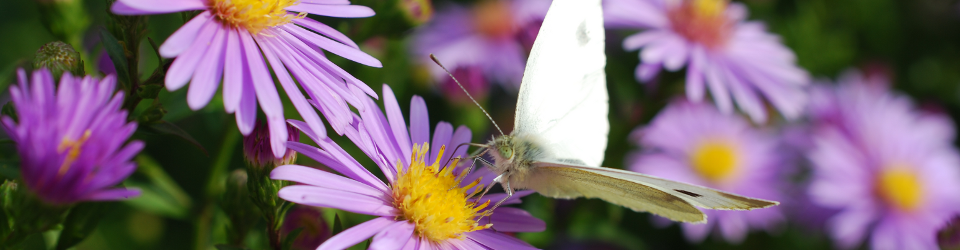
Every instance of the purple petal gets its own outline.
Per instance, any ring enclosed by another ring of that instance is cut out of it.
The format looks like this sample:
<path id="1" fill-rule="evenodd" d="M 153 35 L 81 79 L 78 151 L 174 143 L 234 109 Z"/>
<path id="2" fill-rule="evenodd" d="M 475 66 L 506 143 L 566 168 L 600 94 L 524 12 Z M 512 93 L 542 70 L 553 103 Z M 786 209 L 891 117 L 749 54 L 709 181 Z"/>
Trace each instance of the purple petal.
<path id="1" fill-rule="evenodd" d="M 414 233 L 415 225 L 407 221 L 398 221 L 393 224 L 385 228 L 374 236 L 369 249 L 376 250 L 393 250 L 405 244 L 413 237 Z"/>
<path id="2" fill-rule="evenodd" d="M 321 137 L 326 137 L 326 129 L 313 107 L 309 104 L 301 91 L 291 77 L 284 64 L 288 64 L 289 68 L 297 75 L 302 75 L 304 74 L 300 69 L 298 65 L 289 62 L 285 63 L 283 59 L 291 59 L 285 57 L 282 59 L 276 55 L 284 56 L 281 51 L 283 50 L 277 47 L 284 45 L 270 41 L 270 39 L 261 39 L 261 44 L 265 47 L 262 51 L 280 83 L 290 100 L 301 115 L 305 121 L 316 134 Z"/>
<path id="3" fill-rule="evenodd" d="M 140 195 L 140 190 L 136 189 L 129 189 L 119 188 L 117 189 L 111 189 L 98 191 L 90 194 L 81 199 L 91 201 L 105 201 L 127 199 L 136 197 Z"/>
<path id="4" fill-rule="evenodd" d="M 327 142 L 330 138 L 326 138 L 316 143 L 327 149 L 327 151 L 297 142 L 287 142 L 290 148 L 319 162 L 344 175 L 350 178 L 376 188 L 384 192 L 389 190 L 383 182 L 376 178 L 373 174 L 351 159 L 343 160 L 335 158 L 331 152 L 342 151 L 342 149 L 336 148 L 331 148 L 332 142 Z M 337 152 L 343 155 L 344 152 Z"/>
<path id="5" fill-rule="evenodd" d="M 428 111 L 425 102 L 422 97 L 417 96 L 413 96 L 411 100 L 410 113 L 410 127 L 411 144 L 422 146 L 429 142 L 430 137 L 429 128 L 429 120 Z"/>
<path id="6" fill-rule="evenodd" d="M 377 59 L 360 50 L 338 42 L 326 37 L 310 32 L 303 28 L 295 25 L 284 25 L 283 29 L 298 37 L 303 41 L 312 44 L 337 55 L 356 62 L 373 67 L 382 67 L 382 63 Z"/>
<path id="7" fill-rule="evenodd" d="M 391 217 L 396 216 L 397 210 L 388 203 L 378 197 L 369 196 L 351 192 L 320 187 L 304 185 L 293 185 L 282 188 L 278 193 L 279 197 L 292 202 L 305 205 L 333 208 L 356 213 L 379 216 Z"/>
<path id="8" fill-rule="evenodd" d="M 361 194 L 376 197 L 384 195 L 382 191 L 370 187 L 354 180 L 347 178 L 318 169 L 296 165 L 284 165 L 278 167 L 271 171 L 270 178 L 278 180 L 286 180 L 315 186 Z"/>
<path id="9" fill-rule="evenodd" d="M 249 135 L 252 131 L 255 125 L 257 112 L 257 100 L 252 78 L 248 69 L 246 60 L 244 55 L 243 63 L 242 61 L 244 71 L 240 73 L 244 74 L 244 75 L 240 93 L 242 93 L 240 102 L 236 112 L 236 119 L 238 128 L 243 135 Z"/>
<path id="10" fill-rule="evenodd" d="M 524 249 L 528 249 L 530 250 L 537 249 L 524 242 L 510 236 L 494 232 L 491 230 L 480 230 L 466 233 L 466 238 L 483 245 L 492 249 L 513 249 L 517 250 Z"/>
<path id="11" fill-rule="evenodd" d="M 224 61 L 223 90 L 223 100 L 225 109 L 227 113 L 234 113 L 239 105 L 242 98 L 245 83 L 244 74 L 245 76 L 244 63 L 242 57 L 242 51 L 239 42 L 239 35 L 237 29 L 228 29 L 229 33 L 226 40 L 226 49 Z"/>
<path id="12" fill-rule="evenodd" d="M 526 211 L 522 209 L 509 207 L 500 207 L 495 210 L 491 218 L 494 227 L 497 231 L 510 232 L 539 232 L 545 230 L 545 222 L 532 216 Z"/>
<path id="13" fill-rule="evenodd" d="M 330 238 L 317 248 L 317 250 L 336 250 L 345 249 L 367 239 L 383 230 L 389 226 L 394 224 L 396 221 L 384 217 L 380 217 L 360 224 L 345 230 L 338 234 Z"/>
<path id="14" fill-rule="evenodd" d="M 209 48 L 201 60 L 193 77 L 187 95 L 187 102 L 189 107 L 193 110 L 198 110 L 206 105 L 211 100 L 220 84 L 223 71 L 224 60 L 223 55 L 230 29 L 220 29 L 208 45 Z"/>
<path id="15" fill-rule="evenodd" d="M 726 83 L 722 79 L 719 72 L 720 69 L 718 65 L 710 65 L 705 68 L 707 79 L 707 85 L 709 88 L 712 96 L 719 110 L 726 114 L 730 114 L 732 111 L 732 104 L 729 93 L 727 91 Z M 711 64 L 715 64 L 717 62 L 711 62 Z"/>
<path id="16" fill-rule="evenodd" d="M 767 120 L 767 113 L 760 100 L 753 91 L 749 90 L 747 85 L 738 77 L 733 74 L 726 68 L 722 68 L 721 70 L 729 88 L 741 110 L 745 111 L 754 121 L 763 122 Z"/>
<path id="17" fill-rule="evenodd" d="M 669 34 L 662 31 L 647 31 L 636 34 L 630 36 L 624 39 L 623 44 L 623 49 L 626 51 L 631 51 L 640 49 L 640 48 L 650 44 L 652 42 L 662 38 Z"/>
<path id="18" fill-rule="evenodd" d="M 208 46 L 214 38 L 215 34 L 225 30 L 216 22 L 206 22 L 196 40 L 194 40 L 185 54 L 177 57 L 168 70 L 165 78 L 166 86 L 170 91 L 176 90 L 186 85 L 190 78 L 196 70 L 198 64 L 206 53 Z"/>
<path id="19" fill-rule="evenodd" d="M 271 76 L 260 53 L 259 47 L 249 34 L 241 32 L 241 43 L 244 50 L 252 80 L 257 99 L 267 118 L 268 127 L 270 128 L 271 141 L 271 145 L 274 155 L 283 155 L 286 149 L 284 144 L 288 135 L 287 132 L 283 114 L 283 107 Z"/>
<path id="20" fill-rule="evenodd" d="M 293 12 L 305 12 L 317 15 L 333 17 L 356 18 L 369 17 L 375 15 L 375 12 L 369 7 L 357 5 L 333 5 L 315 4 L 303 2 L 300 4 L 288 7 L 285 9 Z"/>
<path id="21" fill-rule="evenodd" d="M 696 102 L 702 101 L 705 95 L 704 75 L 701 71 L 705 61 L 704 50 L 700 47 L 696 46 L 691 50 L 690 61 L 687 68 L 686 81 L 687 79 L 686 88 L 687 99 Z"/>
<path id="22" fill-rule="evenodd" d="M 204 11 L 179 28 L 178 30 L 168 37 L 166 41 L 160 46 L 159 51 L 160 55 L 167 58 L 173 58 L 190 48 L 200 31 L 208 21 L 211 21 L 212 16 L 209 11 Z"/>
<path id="23" fill-rule="evenodd" d="M 331 27 L 327 25 L 312 19 L 308 18 L 299 18 L 292 21 L 297 24 L 319 33 L 323 35 L 345 44 L 348 46 L 359 49 L 359 46 L 348 37 L 342 33 Z"/>
<path id="24" fill-rule="evenodd" d="M 641 83 L 645 83 L 650 81 L 659 74 L 660 70 L 662 69 L 662 65 L 659 63 L 642 63 L 636 68 L 635 76 Z"/>
<path id="25" fill-rule="evenodd" d="M 118 3 L 120 2 L 134 9 L 138 9 L 148 11 L 152 13 L 168 13 L 185 11 L 206 9 L 205 1 L 195 0 L 119 0 Z"/>
<path id="26" fill-rule="evenodd" d="M 395 96 L 391 89 L 384 83 L 383 91 L 385 112 L 395 141 L 398 145 L 402 154 L 400 159 L 405 159 L 412 155 L 412 144 L 408 135 L 404 119 Z"/>
<path id="27" fill-rule="evenodd" d="M 431 145 L 431 150 L 428 157 L 429 162 L 434 162 L 437 158 L 436 154 L 439 154 L 441 146 L 445 148 L 445 152 L 444 155 L 440 156 L 441 164 L 444 164 L 449 155 L 451 155 L 453 148 L 454 150 L 455 145 L 449 145 L 451 136 L 453 132 L 453 128 L 451 124 L 446 122 L 439 122 L 436 127 L 434 131 L 433 139 Z"/>

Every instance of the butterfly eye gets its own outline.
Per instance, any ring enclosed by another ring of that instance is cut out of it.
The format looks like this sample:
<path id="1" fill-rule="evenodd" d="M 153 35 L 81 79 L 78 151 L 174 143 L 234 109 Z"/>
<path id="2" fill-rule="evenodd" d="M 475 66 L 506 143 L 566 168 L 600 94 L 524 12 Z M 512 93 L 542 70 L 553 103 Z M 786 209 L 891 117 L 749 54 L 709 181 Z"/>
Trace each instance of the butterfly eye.
<path id="1" fill-rule="evenodd" d="M 501 156 L 508 159 L 512 159 L 513 157 L 513 149 L 509 147 L 500 147 L 499 150 Z"/>

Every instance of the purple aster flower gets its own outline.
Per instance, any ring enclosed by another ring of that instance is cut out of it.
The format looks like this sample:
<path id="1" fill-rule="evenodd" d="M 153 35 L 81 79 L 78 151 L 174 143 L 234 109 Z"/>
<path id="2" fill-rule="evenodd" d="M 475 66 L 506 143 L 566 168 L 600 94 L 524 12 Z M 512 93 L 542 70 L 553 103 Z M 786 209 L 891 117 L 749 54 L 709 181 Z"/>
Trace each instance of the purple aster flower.
<path id="1" fill-rule="evenodd" d="M 11 98 L 16 110 L 17 118 L 3 116 L 3 128 L 15 143 L 21 159 L 21 174 L 24 184 L 43 201 L 53 204 L 68 204 L 85 201 L 125 199 L 139 195 L 139 190 L 113 188 L 136 169 L 136 164 L 130 161 L 145 145 L 140 141 L 126 142 L 136 129 L 136 123 L 127 123 L 127 112 L 120 109 L 124 94 L 115 92 L 115 78 L 112 74 L 101 80 L 90 77 L 76 78 L 66 73 L 60 78 L 59 87 L 55 87 L 51 73 L 45 69 L 35 71 L 29 81 L 24 70 L 20 69 L 18 73 L 19 84 L 10 87 Z"/>
<path id="2" fill-rule="evenodd" d="M 604 2 L 606 23 L 608 28 L 620 28 L 645 29 L 643 32 L 627 37 L 622 44 L 626 50 L 641 50 L 640 55 L 641 62 L 636 71 L 636 78 L 642 82 L 650 81 L 662 69 L 677 71 L 686 66 L 686 94 L 689 99 L 698 102 L 703 101 L 707 87 L 718 108 L 725 113 L 730 113 L 733 108 L 732 95 L 738 106 L 755 121 L 765 121 L 767 117 L 761 95 L 790 120 L 800 116 L 807 100 L 802 87 L 808 83 L 807 73 L 795 65 L 795 54 L 781 44 L 778 37 L 766 32 L 763 23 L 746 21 L 747 8 L 739 3 L 730 3 L 726 0 L 610 0 Z"/>
<path id="3" fill-rule="evenodd" d="M 774 138 L 755 129 L 746 121 L 735 115 L 723 114 L 710 105 L 678 101 L 668 106 L 646 127 L 635 130 L 631 137 L 646 150 L 632 156 L 628 160 L 632 170 L 665 178 L 713 188 L 746 196 L 774 200 L 782 200 L 782 195 L 778 190 L 778 166 L 781 162 L 777 156 L 777 142 Z M 721 235 L 729 242 L 741 242 L 750 228 L 772 229 L 784 219 L 779 207 L 752 211 L 730 211 L 708 210 L 702 211 L 711 219 L 705 224 L 682 224 L 687 240 L 698 242 L 703 240 L 713 227 L 717 227 Z"/>
<path id="4" fill-rule="evenodd" d="M 434 63 L 427 57 L 431 53 L 444 62 L 449 69 L 476 67 L 481 68 L 486 78 L 504 84 L 511 89 L 519 88 L 526 60 L 526 56 L 532 41 L 529 32 L 537 32 L 550 4 L 550 0 L 494 0 L 492 1 L 481 1 L 470 9 L 458 6 L 449 6 L 437 12 L 433 20 L 415 34 L 413 45 L 414 56 L 426 66 Z M 435 82 L 443 83 L 448 76 L 440 67 L 428 67 Z"/>
<path id="5" fill-rule="evenodd" d="M 860 81 L 843 82 L 835 87 L 822 87 L 827 96 L 812 99 L 831 101 L 830 116 L 811 116 L 817 126 L 812 135 L 812 147 L 807 154 L 813 166 L 812 182 L 808 190 L 814 202 L 821 206 L 841 210 L 827 221 L 827 230 L 841 248 L 857 247 L 866 237 L 872 249 L 937 249 L 936 233 L 960 210 L 960 173 L 957 168 L 960 158 L 951 143 L 955 138 L 953 123 L 943 115 L 917 112 L 908 98 Z"/>
<path id="6" fill-rule="evenodd" d="M 289 147 L 339 172 L 342 176 L 304 166 L 290 165 L 280 166 L 272 172 L 272 178 L 297 182 L 302 184 L 285 187 L 278 193 L 281 198 L 304 205 L 334 208 L 378 217 L 350 228 L 324 242 L 318 249 L 343 249 L 373 237 L 371 249 L 395 249 L 402 245 L 406 249 L 533 249 L 524 242 L 499 232 L 532 232 L 545 230 L 545 223 L 519 208 L 501 207 L 491 211 L 488 205 L 506 197 L 504 193 L 490 194 L 483 197 L 475 197 L 485 186 L 490 185 L 495 174 L 484 168 L 469 173 L 469 164 L 459 164 L 459 157 L 466 157 L 466 148 L 454 148 L 471 140 L 471 131 L 463 126 L 455 129 L 447 122 L 438 122 L 431 138 L 427 109 L 424 100 L 418 96 L 412 98 L 409 131 L 391 89 L 385 85 L 383 93 L 386 111 L 386 116 L 369 97 L 365 109 L 345 134 L 384 172 L 386 183 L 377 178 L 330 139 L 317 137 L 302 121 L 290 121 L 318 144 L 319 148 L 296 142 L 288 142 Z M 521 191 L 503 203 L 515 204 L 520 202 L 519 197 L 529 195 L 531 191 Z"/>
<path id="7" fill-rule="evenodd" d="M 187 94 L 188 106 L 196 111 L 211 101 L 222 79 L 225 112 L 236 113 L 237 124 L 242 134 L 247 135 L 253 130 L 258 102 L 265 113 L 271 137 L 271 144 L 275 156 L 284 154 L 287 135 L 283 107 L 272 77 L 276 77 L 295 108 L 319 136 L 326 136 L 326 131 L 314 107 L 320 110 L 338 133 L 351 121 L 351 111 L 347 104 L 360 108 L 360 96 L 365 94 L 376 97 L 376 93 L 365 84 L 328 60 L 324 55 L 323 50 L 369 66 L 382 67 L 378 60 L 359 50 L 357 44 L 333 28 L 305 16 L 309 13 L 323 16 L 352 18 L 373 16 L 374 12 L 369 7 L 352 5 L 346 0 L 118 0 L 111 8 L 113 13 L 125 15 L 157 14 L 196 10 L 204 10 L 170 36 L 159 49 L 161 56 L 176 59 L 169 68 L 165 80 L 168 90 L 176 90 L 192 82 Z M 307 97 L 301 92 L 300 87 L 304 88 Z"/>

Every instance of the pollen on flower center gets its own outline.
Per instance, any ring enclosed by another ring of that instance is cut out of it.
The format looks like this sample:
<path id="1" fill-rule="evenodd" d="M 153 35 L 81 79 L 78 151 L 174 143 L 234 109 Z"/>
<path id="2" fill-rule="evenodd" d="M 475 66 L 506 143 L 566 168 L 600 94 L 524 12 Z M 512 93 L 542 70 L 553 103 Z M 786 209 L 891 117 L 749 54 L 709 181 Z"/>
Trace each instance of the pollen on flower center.
<path id="1" fill-rule="evenodd" d="M 244 29 L 253 34 L 257 34 L 263 29 L 290 23 L 293 19 L 306 17 L 307 13 L 300 13 L 295 15 L 285 10 L 285 8 L 298 4 L 298 0 L 209 0 L 209 8 L 213 15 L 222 23 L 227 26 Z"/>
<path id="2" fill-rule="evenodd" d="M 490 228 L 492 224 L 478 225 L 477 220 L 481 217 L 486 216 L 490 212 L 481 212 L 490 202 L 480 203 L 469 200 L 483 189 L 479 179 L 467 185 L 460 185 L 468 170 L 458 175 L 452 173 L 454 168 L 457 164 L 457 159 L 453 160 L 450 166 L 440 169 L 440 157 L 445 149 L 441 147 L 436 161 L 431 165 L 426 165 L 425 158 L 428 148 L 426 144 L 421 147 L 415 145 L 410 167 L 405 169 L 399 162 L 397 166 L 398 174 L 397 179 L 391 186 L 393 192 L 394 206 L 402 212 L 399 216 L 415 225 L 415 233 L 422 238 L 437 242 L 454 238 L 463 238 L 463 233 Z M 472 187 L 477 187 L 473 192 L 467 193 Z"/>
<path id="3" fill-rule="evenodd" d="M 504 38 L 513 35 L 515 30 L 514 22 L 509 4 L 505 1 L 495 0 L 483 1 L 477 4 L 474 8 L 474 23 L 475 27 L 479 33 L 491 38 Z"/>
<path id="4" fill-rule="evenodd" d="M 668 11 L 668 17 L 674 30 L 688 39 L 712 49 L 720 47 L 726 43 L 731 32 L 731 25 L 725 13 L 728 4 L 727 0 L 685 0 L 680 4 Z"/>
<path id="5" fill-rule="evenodd" d="M 710 181 L 715 182 L 719 182 L 724 180 L 734 173 L 740 162 L 740 157 L 735 147 L 731 144 L 720 141 L 705 141 L 698 146 L 690 156 L 690 160 L 694 168 L 701 176 Z"/>
<path id="6" fill-rule="evenodd" d="M 876 185 L 876 191 L 881 198 L 890 205 L 904 211 L 910 211 L 916 208 L 921 204 L 922 200 L 923 189 L 919 180 L 915 172 L 903 167 L 892 167 L 883 170 L 878 177 Z"/>
<path id="7" fill-rule="evenodd" d="M 64 138 L 60 144 L 57 149 L 58 153 L 62 153 L 66 152 L 66 157 L 58 170 L 58 175 L 62 176 L 76 160 L 79 156 L 81 148 L 91 135 L 91 131 L 86 130 L 83 135 L 79 138 L 75 140 Z"/>

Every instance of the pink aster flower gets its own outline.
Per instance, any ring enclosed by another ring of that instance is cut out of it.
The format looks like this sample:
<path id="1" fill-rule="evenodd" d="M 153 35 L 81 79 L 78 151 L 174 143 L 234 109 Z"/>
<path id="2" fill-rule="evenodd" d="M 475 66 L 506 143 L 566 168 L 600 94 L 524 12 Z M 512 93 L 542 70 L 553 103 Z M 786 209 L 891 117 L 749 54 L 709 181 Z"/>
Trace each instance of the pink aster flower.
<path id="1" fill-rule="evenodd" d="M 459 164 L 459 157 L 466 157 L 466 148 L 455 147 L 471 140 L 471 131 L 463 126 L 455 129 L 447 122 L 438 122 L 431 138 L 427 108 L 423 99 L 416 95 L 411 102 L 409 128 L 404 120 L 392 90 L 385 85 L 383 93 L 386 111 L 386 116 L 369 97 L 366 108 L 345 133 L 383 172 L 386 182 L 377 178 L 330 139 L 317 137 L 304 122 L 290 121 L 318 144 L 319 148 L 296 142 L 288 142 L 289 147 L 339 172 L 342 176 L 309 167 L 293 165 L 280 166 L 272 172 L 271 178 L 302 183 L 280 189 L 279 197 L 303 205 L 334 208 L 378 217 L 345 230 L 324 242 L 318 249 L 343 249 L 373 237 L 371 249 L 446 249 L 533 249 L 524 242 L 499 232 L 532 232 L 545 230 L 545 223 L 519 208 L 501 207 L 491 211 L 488 204 L 502 200 L 507 195 L 500 193 L 477 197 L 484 187 L 491 184 L 494 174 L 485 168 L 470 172 L 467 164 Z M 529 195 L 531 191 L 521 191 L 503 203 L 515 204 L 520 202 L 519 197 Z"/>
<path id="2" fill-rule="evenodd" d="M 480 67 L 487 79 L 504 84 L 513 90 L 519 88 L 528 52 L 550 5 L 550 0 L 495 0 L 491 1 L 482 1 L 469 9 L 458 6 L 449 6 L 437 12 L 433 20 L 416 32 L 413 44 L 414 56 L 425 65 L 434 65 L 427 55 L 434 54 L 451 70 L 463 68 Z M 449 77 L 440 67 L 428 67 L 435 82 L 443 83 Z"/>
<path id="3" fill-rule="evenodd" d="M 44 201 L 53 204 L 69 204 L 85 201 L 125 199 L 139 195 L 139 191 L 122 188 L 113 188 L 136 169 L 136 164 L 130 161 L 145 145 L 139 141 L 126 143 L 136 128 L 136 123 L 127 122 L 127 112 L 120 109 L 123 99 L 123 93 L 115 93 L 115 78 L 112 74 L 101 80 L 90 77 L 77 78 L 65 73 L 59 83 L 59 87 L 55 87 L 51 73 L 45 69 L 34 71 L 31 79 L 27 79 L 26 72 L 21 69 L 18 73 L 19 84 L 10 87 L 11 99 L 16 109 L 17 118 L 4 116 L 2 120 L 4 129 L 14 142 L 21 159 L 21 176 L 28 189 Z"/>
<path id="4" fill-rule="evenodd" d="M 827 96 L 815 98 L 832 101 L 831 116 L 813 116 L 814 122 L 819 125 L 814 132 L 812 149 L 807 153 L 813 167 L 812 183 L 807 191 L 817 205 L 841 210 L 827 221 L 827 230 L 841 248 L 857 247 L 867 237 L 871 249 L 937 249 L 936 232 L 960 211 L 960 173 L 957 168 L 960 163 L 960 157 L 951 142 L 955 139 L 955 129 L 950 119 L 943 115 L 917 112 L 907 97 L 892 93 L 882 88 L 857 82 L 844 82 L 835 87 L 823 87 Z M 831 117 L 832 121 L 816 120 L 824 117 Z"/>
<path id="5" fill-rule="evenodd" d="M 166 87 L 172 91 L 192 82 L 187 94 L 188 106 L 196 111 L 211 101 L 222 79 L 225 110 L 229 113 L 236 113 L 237 124 L 242 134 L 247 135 L 253 130 L 258 102 L 266 116 L 274 155 L 283 155 L 288 132 L 284 121 L 283 108 L 273 77 L 277 78 L 284 91 L 299 113 L 319 136 L 326 136 L 326 132 L 314 107 L 320 110 L 337 132 L 347 126 L 351 118 L 351 112 L 347 104 L 360 107 L 362 93 L 376 97 L 374 90 L 325 58 L 323 50 L 369 66 L 382 67 L 378 60 L 359 50 L 357 44 L 333 28 L 305 16 L 309 13 L 323 16 L 352 18 L 373 16 L 374 12 L 368 7 L 352 5 L 346 0 L 118 0 L 111 8 L 113 13 L 124 15 L 144 15 L 196 10 L 204 10 L 170 36 L 159 49 L 161 57 L 176 58 L 166 74 Z M 308 95 L 302 95 L 301 86 Z"/>
<path id="6" fill-rule="evenodd" d="M 777 176 L 781 162 L 776 151 L 778 142 L 769 135 L 755 129 L 746 121 L 735 115 L 723 114 L 710 105 L 678 101 L 668 106 L 646 127 L 635 130 L 632 136 L 645 150 L 627 158 L 632 170 L 643 173 L 748 196 L 772 200 L 782 200 L 783 196 L 779 191 Z M 682 224 L 687 240 L 698 242 L 703 240 L 714 226 L 727 241 L 738 243 L 744 239 L 749 229 L 754 228 L 771 230 L 784 219 L 779 207 L 748 211 L 703 210 L 710 219 L 706 224 Z"/>
<path id="7" fill-rule="evenodd" d="M 766 32 L 763 23 L 746 21 L 747 13 L 745 6 L 725 0 L 610 0 L 604 2 L 607 27 L 616 28 L 645 29 L 640 33 L 627 37 L 622 44 L 626 50 L 640 50 L 641 63 L 636 70 L 636 78 L 642 82 L 650 81 L 662 69 L 677 71 L 686 66 L 686 93 L 688 98 L 696 102 L 702 101 L 708 88 L 715 103 L 723 113 L 730 113 L 733 108 L 732 95 L 738 106 L 755 121 L 765 121 L 767 116 L 761 96 L 767 100 L 788 119 L 794 119 L 801 115 L 807 98 L 802 88 L 809 81 L 806 72 L 795 65 L 795 56 L 792 51 L 781 44 L 778 37 Z"/>

